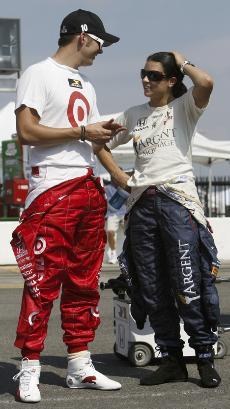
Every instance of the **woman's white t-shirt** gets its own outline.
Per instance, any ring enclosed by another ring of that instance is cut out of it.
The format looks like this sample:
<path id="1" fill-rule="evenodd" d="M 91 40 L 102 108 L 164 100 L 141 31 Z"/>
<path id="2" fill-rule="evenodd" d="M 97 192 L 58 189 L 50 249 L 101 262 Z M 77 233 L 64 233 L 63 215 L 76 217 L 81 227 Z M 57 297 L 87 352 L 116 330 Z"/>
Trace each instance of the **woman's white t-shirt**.
<path id="1" fill-rule="evenodd" d="M 185 94 L 162 107 L 152 107 L 147 103 L 132 107 L 120 115 L 116 120 L 128 129 L 118 134 L 106 145 L 112 150 L 118 146 L 126 143 L 132 139 L 135 158 L 134 173 L 128 181 L 128 185 L 132 188 L 130 196 L 127 203 L 127 210 L 128 212 L 148 186 L 154 185 L 165 194 L 187 207 L 198 221 L 203 224 L 206 224 L 203 209 L 199 199 L 195 183 L 192 162 L 192 139 L 196 129 L 197 122 L 204 110 L 197 107 L 192 94 L 193 88 L 190 88 Z"/>

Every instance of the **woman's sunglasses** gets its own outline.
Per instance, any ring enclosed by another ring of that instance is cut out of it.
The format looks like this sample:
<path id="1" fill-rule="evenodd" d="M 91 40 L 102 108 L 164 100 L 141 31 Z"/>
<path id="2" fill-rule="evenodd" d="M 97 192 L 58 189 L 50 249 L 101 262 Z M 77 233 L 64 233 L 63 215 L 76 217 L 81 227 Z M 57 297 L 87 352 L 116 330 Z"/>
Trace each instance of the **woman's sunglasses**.
<path id="1" fill-rule="evenodd" d="M 166 78 L 167 78 L 166 75 L 158 71 L 146 71 L 145 69 L 141 69 L 140 73 L 142 81 L 147 75 L 147 78 L 151 81 L 155 81 L 159 82 Z"/>

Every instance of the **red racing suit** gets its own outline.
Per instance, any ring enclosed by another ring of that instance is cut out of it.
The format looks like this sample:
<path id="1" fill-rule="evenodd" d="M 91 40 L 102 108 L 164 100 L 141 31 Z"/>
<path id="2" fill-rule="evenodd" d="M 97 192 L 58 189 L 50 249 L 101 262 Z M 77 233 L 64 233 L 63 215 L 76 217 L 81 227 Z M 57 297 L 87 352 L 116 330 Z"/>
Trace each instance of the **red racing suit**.
<path id="1" fill-rule="evenodd" d="M 16 347 L 36 353 L 40 353 L 44 347 L 44 343 L 47 333 L 47 326 L 54 300 L 58 297 L 61 288 L 61 300 L 60 304 L 62 325 L 64 331 L 63 340 L 68 347 L 68 351 L 81 347 L 94 339 L 95 331 L 100 322 L 99 314 L 97 309 L 99 298 L 98 285 L 99 275 L 102 263 L 106 238 L 104 227 L 104 219 L 107 207 L 103 189 L 98 178 L 94 177 L 91 168 L 87 175 L 64 182 L 40 194 L 22 214 L 21 223 L 13 233 L 13 238 L 11 244 L 19 267 L 25 282 L 15 344 Z"/>

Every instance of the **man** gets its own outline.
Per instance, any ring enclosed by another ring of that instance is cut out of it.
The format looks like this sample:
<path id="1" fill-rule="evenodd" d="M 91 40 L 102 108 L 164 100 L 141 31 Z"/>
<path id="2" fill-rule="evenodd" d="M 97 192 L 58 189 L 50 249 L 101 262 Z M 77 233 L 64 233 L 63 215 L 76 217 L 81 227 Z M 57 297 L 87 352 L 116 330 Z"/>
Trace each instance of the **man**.
<path id="1" fill-rule="evenodd" d="M 117 42 L 119 38 L 107 33 L 100 18 L 92 12 L 79 9 L 66 16 L 61 25 L 58 51 L 51 58 L 29 67 L 20 79 L 17 92 L 16 109 L 17 131 L 22 144 L 30 145 L 30 160 L 32 169 L 30 183 L 30 188 L 21 222 L 13 234 L 12 246 L 25 283 L 15 345 L 21 349 L 23 359 L 20 372 L 13 379 L 19 379 L 18 400 L 25 402 L 39 402 L 41 398 L 38 386 L 41 367 L 39 361 L 47 331 L 47 326 L 52 307 L 53 300 L 57 298 L 62 286 L 61 303 L 61 317 L 64 333 L 63 340 L 67 346 L 68 362 L 66 383 L 69 388 L 91 388 L 105 390 L 121 389 L 121 385 L 96 371 L 91 361 L 87 344 L 94 339 L 95 331 L 100 322 L 97 306 L 99 301 L 98 284 L 98 277 L 102 262 L 105 244 L 104 219 L 106 208 L 104 193 L 99 181 L 93 174 L 94 158 L 91 143 L 105 143 L 122 128 L 112 121 L 98 122 L 99 118 L 94 88 L 86 77 L 78 72 L 78 67 L 92 65 L 97 55 L 103 53 L 102 48 Z"/>

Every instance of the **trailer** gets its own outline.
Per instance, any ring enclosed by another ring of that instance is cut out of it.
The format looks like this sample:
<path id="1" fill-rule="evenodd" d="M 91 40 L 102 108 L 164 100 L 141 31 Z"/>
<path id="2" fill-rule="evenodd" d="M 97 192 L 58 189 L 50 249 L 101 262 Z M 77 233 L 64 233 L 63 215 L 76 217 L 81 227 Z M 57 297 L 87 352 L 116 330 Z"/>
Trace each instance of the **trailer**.
<path id="1" fill-rule="evenodd" d="M 136 323 L 131 314 L 131 302 L 124 289 L 121 289 L 117 296 L 113 297 L 114 333 L 115 337 L 114 350 L 115 355 L 122 359 L 128 359 L 133 366 L 142 367 L 147 365 L 155 359 L 161 358 L 154 338 L 154 332 L 150 324 L 148 317 L 144 327 L 141 331 L 137 328 Z M 221 339 L 221 335 L 230 330 L 230 326 L 228 327 L 219 326 L 217 330 L 218 340 L 214 346 L 215 359 L 222 359 L 227 353 L 227 346 L 223 339 Z M 185 331 L 183 321 L 181 320 L 180 325 L 181 337 L 184 342 L 183 354 L 185 358 L 191 358 L 195 357 L 195 350 L 189 346 L 188 340 L 188 336 Z M 107 283 L 101 283 L 99 287 L 103 290 L 107 288 L 113 288 Z M 230 279 L 219 279 L 218 282 L 226 281 L 230 281 Z"/>

